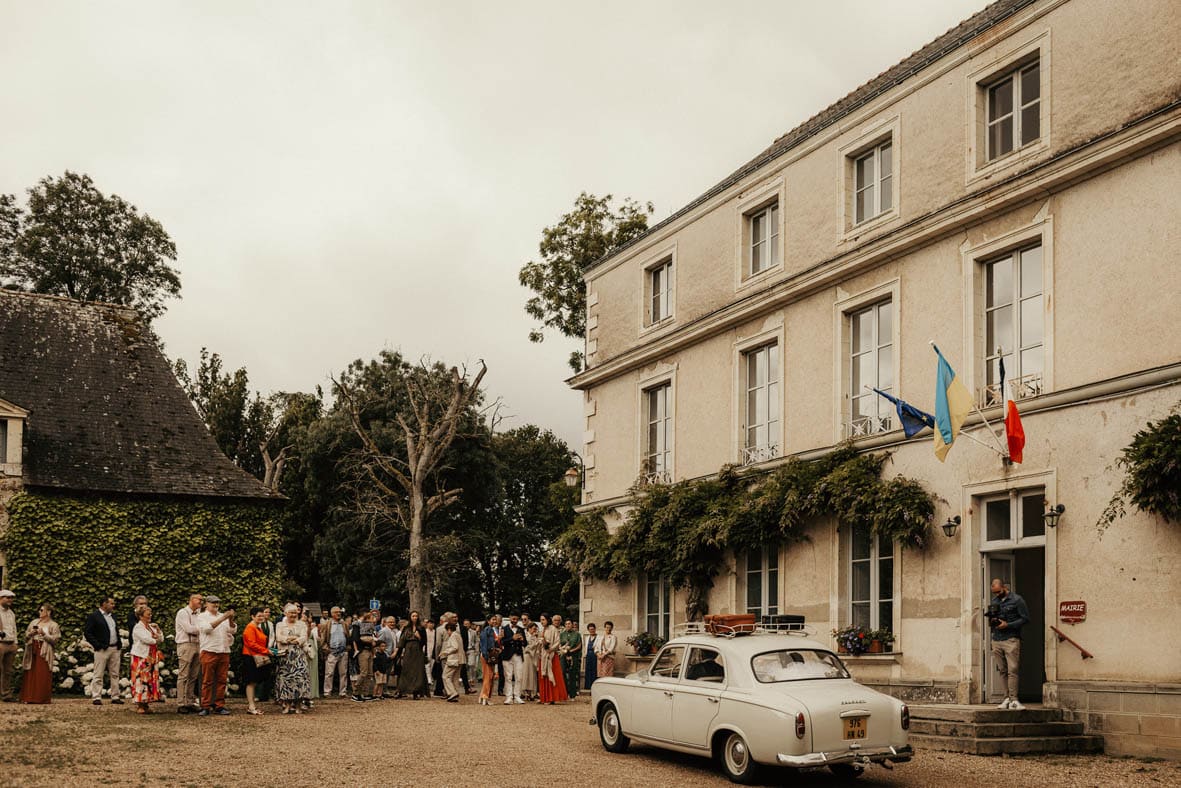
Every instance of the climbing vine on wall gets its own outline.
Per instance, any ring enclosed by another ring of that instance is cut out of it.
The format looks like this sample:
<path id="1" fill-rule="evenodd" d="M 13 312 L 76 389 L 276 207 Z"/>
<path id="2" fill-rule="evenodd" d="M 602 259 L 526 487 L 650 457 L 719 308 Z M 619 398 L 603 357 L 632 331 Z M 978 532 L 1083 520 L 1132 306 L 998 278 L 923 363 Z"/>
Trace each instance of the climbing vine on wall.
<path id="1" fill-rule="evenodd" d="M 1115 463 L 1125 471 L 1123 482 L 1101 515 L 1098 524 L 1100 534 L 1125 515 L 1128 502 L 1141 511 L 1157 515 L 1170 522 L 1181 523 L 1181 414 L 1176 412 L 1158 422 L 1151 422 L 1134 436 L 1132 441 L 1122 452 Z"/>
<path id="2" fill-rule="evenodd" d="M 118 621 L 126 621 L 130 601 L 137 593 L 148 596 L 158 622 L 168 635 L 172 633 L 173 613 L 186 602 L 191 592 L 216 593 L 228 605 L 234 605 L 243 617 L 252 603 L 278 601 L 282 582 L 279 530 L 274 518 L 278 513 L 273 505 L 260 503 L 122 500 L 21 493 L 9 502 L 10 522 L 0 542 L 6 554 L 11 588 L 17 595 L 21 620 L 32 617 L 38 604 L 49 601 L 54 607 L 54 617 L 65 629 L 78 625 L 104 594 L 115 596 L 119 609 Z"/>
<path id="3" fill-rule="evenodd" d="M 917 481 L 899 476 L 884 482 L 880 476 L 889 454 L 860 454 L 848 444 L 812 462 L 792 458 L 769 473 L 743 472 L 733 466 L 724 466 L 715 478 L 633 488 L 630 515 L 613 536 L 609 534 L 603 509 L 582 513 L 558 541 L 558 545 L 573 570 L 584 577 L 622 582 L 642 574 L 666 576 L 675 588 L 689 590 L 688 607 L 692 618 L 705 613 L 708 593 L 723 565 L 726 552 L 742 553 L 771 543 L 786 544 L 806 540 L 806 526 L 818 517 L 834 517 L 843 525 L 864 528 L 906 546 L 921 548 L 927 544 L 935 500 Z"/>

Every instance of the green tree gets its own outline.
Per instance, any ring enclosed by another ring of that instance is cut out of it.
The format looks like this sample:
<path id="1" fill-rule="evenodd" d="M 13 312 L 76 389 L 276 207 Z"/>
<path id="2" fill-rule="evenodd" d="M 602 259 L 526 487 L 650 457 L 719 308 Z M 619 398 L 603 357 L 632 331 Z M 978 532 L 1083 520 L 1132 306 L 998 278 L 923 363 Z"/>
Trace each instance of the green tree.
<path id="1" fill-rule="evenodd" d="M 164 312 L 164 299 L 180 295 L 179 273 L 167 263 L 176 259 L 176 246 L 159 222 L 116 195 L 107 196 L 99 190 L 89 176 L 68 171 L 58 178 L 46 177 L 28 191 L 27 208 L 21 209 L 12 195 L 0 195 L 0 286 L 62 296 L 74 299 L 110 302 L 136 308 L 150 321 Z"/>
<path id="2" fill-rule="evenodd" d="M 563 336 L 581 338 L 585 335 L 586 301 L 583 273 L 588 266 L 646 232 L 654 207 L 651 202 L 642 204 L 626 198 L 616 209 L 612 207 L 612 194 L 600 198 L 583 191 L 575 201 L 573 210 L 563 215 L 557 224 L 543 229 L 539 250 L 540 260 L 527 263 L 519 271 L 519 283 L 535 293 L 526 303 L 525 309 L 528 315 L 541 322 L 542 326 L 531 331 L 529 337 L 532 342 L 543 342 L 545 328 L 557 329 Z M 573 352 L 568 362 L 575 372 L 582 371 L 583 353 Z"/>

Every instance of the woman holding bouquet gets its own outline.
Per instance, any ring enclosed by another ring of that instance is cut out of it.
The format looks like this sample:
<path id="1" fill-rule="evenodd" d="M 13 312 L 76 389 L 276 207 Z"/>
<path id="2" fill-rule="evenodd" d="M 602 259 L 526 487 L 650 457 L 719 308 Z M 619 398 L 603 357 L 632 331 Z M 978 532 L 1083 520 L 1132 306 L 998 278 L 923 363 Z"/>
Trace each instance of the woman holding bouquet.
<path id="1" fill-rule="evenodd" d="M 137 713 L 142 714 L 150 713 L 149 703 L 160 702 L 161 696 L 159 682 L 159 645 L 163 640 L 163 635 L 159 627 L 152 622 L 152 612 L 149 606 L 143 605 L 137 611 L 138 621 L 132 632 L 131 663 L 130 678 L 133 702 L 137 704 Z"/>
<path id="2" fill-rule="evenodd" d="M 308 632 L 306 624 L 299 619 L 299 607 L 293 603 L 284 608 L 285 617 L 276 627 L 275 641 L 278 654 L 278 664 L 276 680 L 276 697 L 284 706 L 283 714 L 302 713 L 302 701 L 310 696 L 310 678 L 305 650 L 308 640 Z"/>
<path id="3" fill-rule="evenodd" d="M 539 632 L 537 624 L 531 622 L 528 626 L 526 634 L 526 644 L 523 650 L 523 677 L 520 685 L 521 695 L 524 700 L 535 700 L 538 692 L 538 673 L 544 642 Z"/>
<path id="4" fill-rule="evenodd" d="M 568 700 L 568 696 L 561 666 L 561 636 L 560 632 L 561 616 L 554 615 L 552 623 L 545 627 L 543 634 L 543 647 L 539 680 L 539 702 L 550 705 Z M 543 615 L 541 621 L 546 622 Z"/>
<path id="5" fill-rule="evenodd" d="M 51 668 L 54 658 L 54 648 L 62 635 L 57 623 L 52 620 L 52 607 L 48 604 L 43 604 L 39 610 L 39 617 L 31 622 L 26 630 L 24 655 L 22 661 L 23 678 L 20 699 L 21 703 L 36 704 L 50 704 L 52 688 L 52 675 Z"/>

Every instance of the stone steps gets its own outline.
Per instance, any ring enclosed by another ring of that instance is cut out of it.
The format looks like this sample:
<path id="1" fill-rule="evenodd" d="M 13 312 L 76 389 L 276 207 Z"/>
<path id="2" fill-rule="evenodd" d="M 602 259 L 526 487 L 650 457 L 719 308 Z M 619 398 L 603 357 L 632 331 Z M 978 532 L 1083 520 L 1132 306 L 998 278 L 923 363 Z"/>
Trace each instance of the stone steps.
<path id="1" fill-rule="evenodd" d="M 1101 736 L 1083 735 L 1049 736 L 1039 737 L 1035 736 L 990 738 L 912 734 L 908 740 L 916 750 L 925 749 L 984 755 L 1048 753 L 1093 753 L 1102 752 L 1103 740 Z"/>
<path id="2" fill-rule="evenodd" d="M 920 705 L 911 707 L 910 742 L 915 748 L 959 752 L 982 755 L 1037 753 L 1071 753 L 1102 752 L 1103 737 L 1083 734 L 1084 723 L 1065 720 L 1061 709 L 1037 706 L 1018 711 L 1002 710 L 987 706 Z"/>

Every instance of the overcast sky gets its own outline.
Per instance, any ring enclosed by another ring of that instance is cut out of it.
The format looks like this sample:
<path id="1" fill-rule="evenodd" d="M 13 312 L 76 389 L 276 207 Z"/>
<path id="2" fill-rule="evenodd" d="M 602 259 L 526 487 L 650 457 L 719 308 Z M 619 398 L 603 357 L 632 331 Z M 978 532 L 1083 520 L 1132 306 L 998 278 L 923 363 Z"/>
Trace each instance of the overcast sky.
<path id="1" fill-rule="evenodd" d="M 567 211 L 580 190 L 654 201 L 659 221 L 694 198 L 785 132 L 984 6 L 984 0 L 773 2 L 225 2 L 0 2 L 0 193 L 21 193 L 44 175 L 85 171 L 106 193 L 117 193 L 160 220 L 177 244 L 183 295 L 157 324 L 170 356 L 194 359 L 202 345 L 221 354 L 230 367 L 246 366 L 255 389 L 308 391 L 355 358 L 371 358 L 384 347 L 456 363 L 487 359 L 489 392 L 504 399 L 505 427 L 532 422 L 550 428 L 581 451 L 582 408 L 566 385 L 568 353 L 581 345 L 552 335 L 543 345 L 531 345 L 516 271 L 536 253 L 541 230 Z"/>

